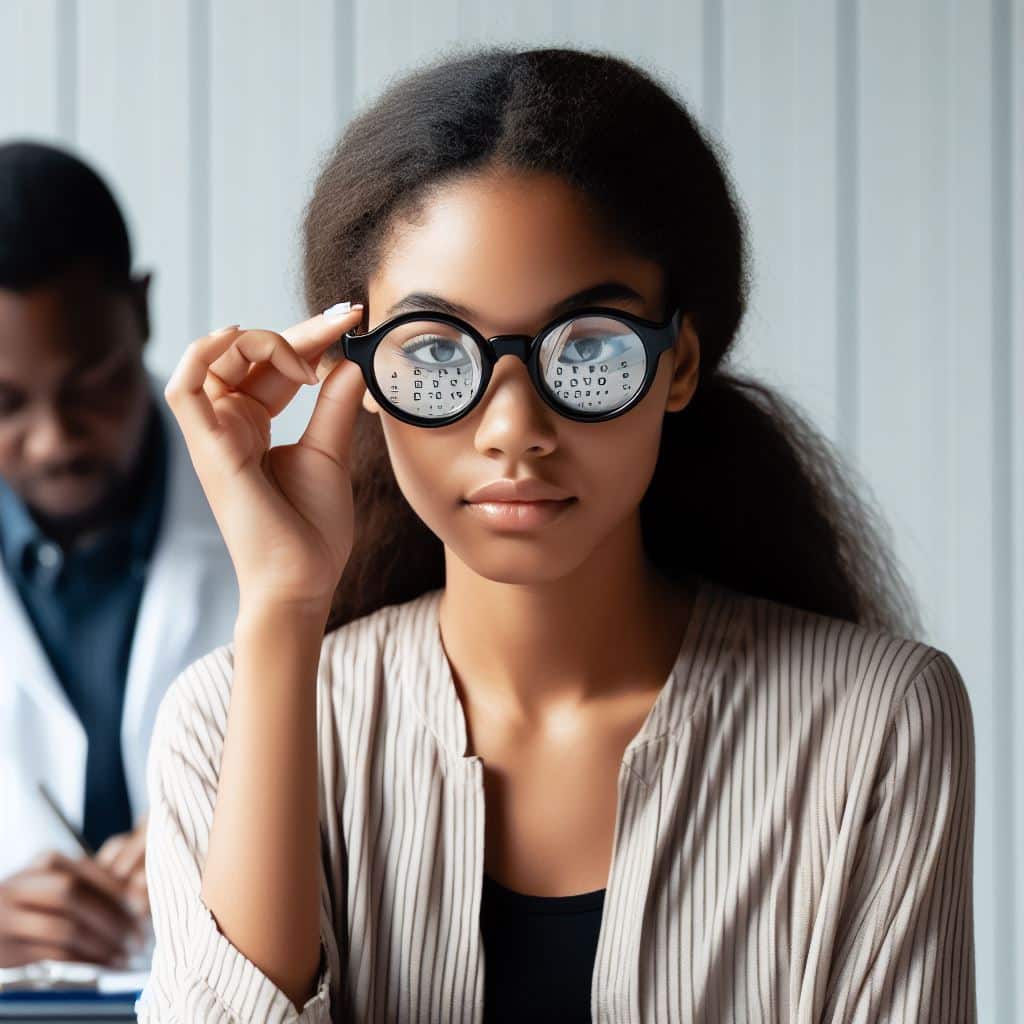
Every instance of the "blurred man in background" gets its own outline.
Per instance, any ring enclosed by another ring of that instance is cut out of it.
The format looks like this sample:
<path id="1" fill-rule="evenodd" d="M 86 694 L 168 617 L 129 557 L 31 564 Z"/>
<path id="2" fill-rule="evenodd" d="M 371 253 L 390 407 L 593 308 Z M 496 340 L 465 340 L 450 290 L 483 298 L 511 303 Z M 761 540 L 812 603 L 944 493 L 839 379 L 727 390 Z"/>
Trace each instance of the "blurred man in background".
<path id="1" fill-rule="evenodd" d="M 71 154 L 46 145 L 20 141 L 0 146 L 0 967 L 46 958 L 113 964 L 133 948 L 130 935 L 149 926 L 145 879 L 146 758 L 157 706 L 171 680 L 189 663 L 232 637 L 238 597 L 232 565 L 163 395 L 164 382 L 145 370 L 142 351 L 149 336 L 148 275 L 132 276 L 129 236 L 116 202 L 97 174 Z"/>

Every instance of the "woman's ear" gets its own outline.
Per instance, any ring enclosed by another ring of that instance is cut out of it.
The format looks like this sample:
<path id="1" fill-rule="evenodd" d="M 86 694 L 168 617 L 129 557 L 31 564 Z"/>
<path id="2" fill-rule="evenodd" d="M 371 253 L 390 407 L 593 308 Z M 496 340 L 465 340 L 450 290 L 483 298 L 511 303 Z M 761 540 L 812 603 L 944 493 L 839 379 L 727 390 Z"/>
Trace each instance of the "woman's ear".
<path id="1" fill-rule="evenodd" d="M 679 333 L 673 346 L 673 373 L 666 399 L 666 412 L 680 411 L 689 403 L 697 386 L 700 355 L 699 339 L 690 314 L 686 313 L 683 318 Z"/>

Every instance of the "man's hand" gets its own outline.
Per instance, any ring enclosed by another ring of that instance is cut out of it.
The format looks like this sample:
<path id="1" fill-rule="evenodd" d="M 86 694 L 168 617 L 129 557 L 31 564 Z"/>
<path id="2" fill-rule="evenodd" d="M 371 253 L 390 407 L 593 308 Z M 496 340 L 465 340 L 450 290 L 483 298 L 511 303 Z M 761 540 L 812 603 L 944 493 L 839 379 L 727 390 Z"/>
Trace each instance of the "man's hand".
<path id="1" fill-rule="evenodd" d="M 110 836 L 96 853 L 95 861 L 115 878 L 121 880 L 125 887 L 125 896 L 140 917 L 146 919 L 149 915 L 149 904 L 145 873 L 145 849 L 147 813 L 133 830 Z"/>
<path id="2" fill-rule="evenodd" d="M 132 953 L 131 940 L 146 941 L 144 924 L 132 911 L 126 899 L 128 884 L 88 856 L 72 858 L 50 849 L 38 855 L 27 867 L 0 881 L 0 966 L 16 966 L 42 959 L 82 961 L 114 966 L 126 963 Z"/>

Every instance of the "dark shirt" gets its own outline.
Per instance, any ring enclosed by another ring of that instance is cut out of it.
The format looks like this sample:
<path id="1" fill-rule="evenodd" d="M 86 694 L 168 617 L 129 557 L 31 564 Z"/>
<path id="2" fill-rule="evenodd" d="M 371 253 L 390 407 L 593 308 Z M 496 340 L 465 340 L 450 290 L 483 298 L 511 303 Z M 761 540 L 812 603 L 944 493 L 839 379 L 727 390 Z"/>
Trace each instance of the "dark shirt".
<path id="1" fill-rule="evenodd" d="M 27 507 L 8 485 L 0 478 L 0 555 L 57 676 L 86 731 L 88 742 L 83 833 L 96 850 L 110 835 L 132 829 L 133 823 L 121 751 L 120 732 L 125 684 L 136 619 L 148 562 L 156 542 L 166 490 L 167 440 L 158 407 L 153 403 L 140 456 L 123 504 L 102 533 L 66 550 L 41 530 Z"/>
<path id="2" fill-rule="evenodd" d="M 481 926 L 485 957 L 485 1024 L 528 1021 L 532 1024 L 580 1024 L 591 1021 L 590 1008 L 592 975 L 606 890 L 556 897 L 545 897 L 523 894 L 507 888 L 484 873 L 481 909 Z"/>

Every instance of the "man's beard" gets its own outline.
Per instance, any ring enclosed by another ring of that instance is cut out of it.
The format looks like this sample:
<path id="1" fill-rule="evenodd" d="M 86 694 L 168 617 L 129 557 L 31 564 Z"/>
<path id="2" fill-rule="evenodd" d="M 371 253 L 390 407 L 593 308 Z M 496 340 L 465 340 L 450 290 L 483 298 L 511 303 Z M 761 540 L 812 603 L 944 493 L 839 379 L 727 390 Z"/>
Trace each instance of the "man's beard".
<path id="1" fill-rule="evenodd" d="M 104 474 L 107 478 L 100 498 L 89 507 L 81 511 L 67 514 L 52 514 L 30 505 L 30 511 L 40 529 L 63 546 L 68 546 L 77 538 L 100 529 L 119 517 L 119 513 L 130 501 L 136 473 L 120 474 L 107 468 Z"/>

